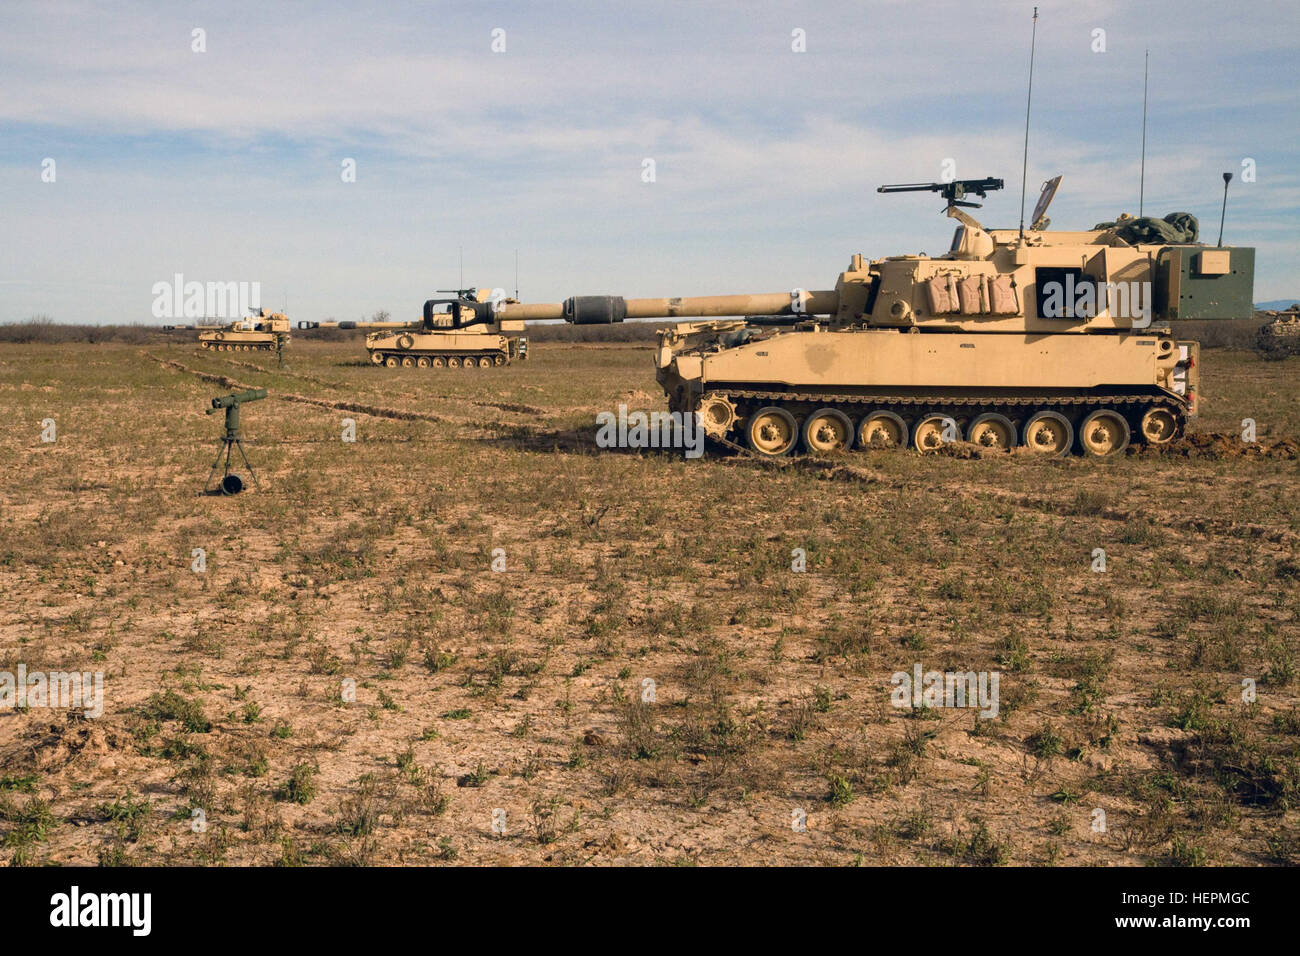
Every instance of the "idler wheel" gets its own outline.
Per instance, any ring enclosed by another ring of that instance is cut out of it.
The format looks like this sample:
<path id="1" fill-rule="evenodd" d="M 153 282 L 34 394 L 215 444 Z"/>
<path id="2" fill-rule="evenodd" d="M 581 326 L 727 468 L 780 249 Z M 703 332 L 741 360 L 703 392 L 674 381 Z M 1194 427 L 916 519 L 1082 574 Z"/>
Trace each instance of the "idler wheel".
<path id="1" fill-rule="evenodd" d="M 1150 445 L 1164 445 L 1173 440 L 1177 433 L 1178 424 L 1176 417 L 1172 411 L 1164 407 L 1155 407 L 1148 410 L 1143 416 L 1140 426 L 1143 439 Z"/>

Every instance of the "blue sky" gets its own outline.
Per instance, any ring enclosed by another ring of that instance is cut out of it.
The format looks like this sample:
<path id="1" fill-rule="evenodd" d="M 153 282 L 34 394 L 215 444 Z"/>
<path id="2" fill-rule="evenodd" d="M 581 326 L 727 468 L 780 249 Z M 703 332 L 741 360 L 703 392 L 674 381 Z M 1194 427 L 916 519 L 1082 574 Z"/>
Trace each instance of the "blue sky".
<path id="1" fill-rule="evenodd" d="M 5 3 L 0 12 L 0 322 L 46 313 L 61 322 L 151 322 L 152 284 L 171 279 L 261 282 L 263 301 L 300 319 L 357 318 L 380 309 L 411 318 L 434 289 L 456 285 L 461 247 L 466 283 L 512 288 L 517 249 L 523 298 L 547 302 L 575 294 L 688 295 L 830 287 L 852 254 L 942 253 L 953 231 L 935 196 L 879 196 L 877 184 L 937 180 L 951 158 L 961 178 L 999 176 L 1008 182 L 977 214 L 990 227 L 1017 224 L 1031 2 L 573 3 L 526 3 L 158 3 Z M 1113 3 L 1041 2 L 1029 167 L 1029 204 L 1044 178 L 1066 175 L 1051 215 L 1057 228 L 1082 228 L 1137 208 L 1143 49 L 1152 50 L 1145 213 L 1193 212 L 1211 242 L 1217 233 L 1222 171 L 1234 171 L 1225 241 L 1258 248 L 1255 300 L 1300 296 L 1300 85 L 1296 79 L 1300 4 Z M 343 183 L 340 163 L 355 158 L 357 182 Z M 193 28 L 206 30 L 206 53 L 191 51 Z M 656 182 L 642 183 L 642 159 L 656 160 Z M 791 51 L 793 29 L 806 31 L 807 53 Z M 45 157 L 56 160 L 56 182 L 40 180 Z M 492 30 L 505 30 L 506 52 L 492 53 Z M 1256 161 L 1256 182 L 1240 181 L 1245 158 Z M 1106 53 L 1091 50 L 1095 28 L 1105 29 Z"/>

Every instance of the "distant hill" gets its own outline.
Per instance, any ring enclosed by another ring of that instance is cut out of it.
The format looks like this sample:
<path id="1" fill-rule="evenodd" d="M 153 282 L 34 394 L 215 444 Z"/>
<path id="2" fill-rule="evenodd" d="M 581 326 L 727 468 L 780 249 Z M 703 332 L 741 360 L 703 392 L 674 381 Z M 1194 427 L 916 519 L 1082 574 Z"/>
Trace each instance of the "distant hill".
<path id="1" fill-rule="evenodd" d="M 1293 304 L 1300 303 L 1300 295 L 1294 297 L 1254 303 L 1255 310 L 1282 310 L 1288 308 Z"/>

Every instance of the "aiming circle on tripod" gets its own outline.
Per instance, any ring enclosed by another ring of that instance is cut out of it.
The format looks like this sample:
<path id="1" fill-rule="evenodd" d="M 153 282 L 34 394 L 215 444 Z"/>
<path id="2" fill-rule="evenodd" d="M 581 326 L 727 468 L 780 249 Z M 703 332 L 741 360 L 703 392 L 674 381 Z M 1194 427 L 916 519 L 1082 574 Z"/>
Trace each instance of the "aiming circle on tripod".
<path id="1" fill-rule="evenodd" d="M 240 404 L 267 398 L 266 389 L 251 389 L 245 391 L 212 399 L 208 414 L 225 410 L 225 429 L 222 444 L 204 487 L 205 494 L 219 493 L 225 496 L 237 495 L 245 489 L 245 483 L 241 476 L 230 471 L 232 453 L 236 448 L 248 471 L 254 486 L 259 487 L 256 475 L 244 451 L 240 426 Z M 212 489 L 212 481 L 219 467 L 222 471 L 222 476 L 216 488 Z M 223 456 L 225 460 L 222 468 Z"/>

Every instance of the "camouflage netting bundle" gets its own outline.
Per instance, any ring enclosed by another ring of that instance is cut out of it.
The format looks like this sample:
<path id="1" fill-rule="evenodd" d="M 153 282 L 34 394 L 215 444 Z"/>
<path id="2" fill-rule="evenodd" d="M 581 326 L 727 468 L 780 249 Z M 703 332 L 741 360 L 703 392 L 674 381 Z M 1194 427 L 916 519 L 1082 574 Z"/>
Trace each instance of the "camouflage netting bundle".
<path id="1" fill-rule="evenodd" d="M 1093 230 L 1114 229 L 1118 237 L 1131 244 L 1176 244 L 1197 242 L 1199 233 L 1199 222 L 1193 214 L 1182 212 L 1167 214 L 1163 219 L 1144 217 L 1122 219 L 1118 222 L 1105 222 L 1094 225 Z"/>

